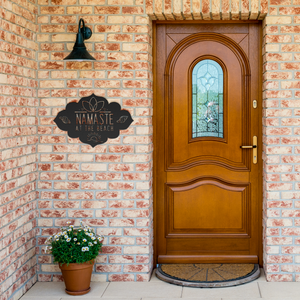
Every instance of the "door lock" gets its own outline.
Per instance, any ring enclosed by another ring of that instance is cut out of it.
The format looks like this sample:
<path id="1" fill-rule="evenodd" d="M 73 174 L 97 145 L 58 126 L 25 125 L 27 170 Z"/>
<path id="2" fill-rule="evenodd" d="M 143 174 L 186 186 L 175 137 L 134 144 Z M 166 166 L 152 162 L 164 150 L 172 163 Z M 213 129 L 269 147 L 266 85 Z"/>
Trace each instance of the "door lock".
<path id="1" fill-rule="evenodd" d="M 253 149 L 253 164 L 256 164 L 257 162 L 257 136 L 253 136 L 253 145 L 251 146 L 240 146 L 240 148 L 245 149 Z"/>

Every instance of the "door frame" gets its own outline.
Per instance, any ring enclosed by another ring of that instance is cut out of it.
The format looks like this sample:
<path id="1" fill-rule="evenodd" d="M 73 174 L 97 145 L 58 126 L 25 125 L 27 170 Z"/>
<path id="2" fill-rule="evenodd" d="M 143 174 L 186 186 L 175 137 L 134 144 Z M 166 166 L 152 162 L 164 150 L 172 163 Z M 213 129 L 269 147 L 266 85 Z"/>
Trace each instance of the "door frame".
<path id="1" fill-rule="evenodd" d="M 258 175 L 260 179 L 258 186 L 258 193 L 260 197 L 259 205 L 260 209 L 257 218 L 259 231 L 258 235 L 260 240 L 258 253 L 259 259 L 259 265 L 263 267 L 263 193 L 263 164 L 262 155 L 263 151 L 262 130 L 262 111 L 263 107 L 262 102 L 262 94 L 263 72 L 262 65 L 262 22 L 257 20 L 253 21 L 249 20 L 242 21 L 242 20 L 233 21 L 231 20 L 227 21 L 219 20 L 221 21 L 211 20 L 206 21 L 204 20 L 197 21 L 152 21 L 152 25 L 153 59 L 153 120 L 153 249 L 153 256 L 154 268 L 157 263 L 157 246 L 156 231 L 158 230 L 157 225 L 157 221 L 156 188 L 157 156 L 156 148 L 158 144 L 156 140 L 156 131 L 158 127 L 156 116 L 157 114 L 157 106 L 156 104 L 158 100 L 156 96 L 157 89 L 156 82 L 156 66 L 157 34 L 156 36 L 157 26 L 161 25 L 176 24 L 183 24 L 181 25 L 190 24 L 224 24 L 232 23 L 236 24 L 245 23 L 254 23 L 259 24 L 259 37 L 260 35 L 258 53 L 259 59 L 258 63 L 259 75 L 258 91 L 259 97 L 257 100 L 258 104 L 257 106 L 259 123 L 258 126 L 259 130 L 258 139 L 258 156 L 261 156 L 258 160 Z"/>

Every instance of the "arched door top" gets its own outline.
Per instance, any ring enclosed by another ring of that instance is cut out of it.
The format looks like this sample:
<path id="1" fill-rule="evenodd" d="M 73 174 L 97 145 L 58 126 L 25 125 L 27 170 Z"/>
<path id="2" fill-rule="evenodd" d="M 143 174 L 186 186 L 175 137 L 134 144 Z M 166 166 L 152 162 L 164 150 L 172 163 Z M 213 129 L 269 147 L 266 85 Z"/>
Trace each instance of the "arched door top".
<path id="1" fill-rule="evenodd" d="M 229 48 L 236 56 L 240 62 L 242 70 L 244 76 L 250 76 L 251 74 L 250 66 L 249 61 L 246 54 L 239 44 L 238 44 L 232 39 L 222 34 L 216 33 L 197 33 L 189 36 L 185 38 L 181 41 L 173 48 L 168 57 L 166 64 L 165 71 L 165 75 L 169 76 L 171 74 L 177 59 L 184 50 L 190 46 L 196 43 L 208 41 L 214 41 L 222 44 Z"/>

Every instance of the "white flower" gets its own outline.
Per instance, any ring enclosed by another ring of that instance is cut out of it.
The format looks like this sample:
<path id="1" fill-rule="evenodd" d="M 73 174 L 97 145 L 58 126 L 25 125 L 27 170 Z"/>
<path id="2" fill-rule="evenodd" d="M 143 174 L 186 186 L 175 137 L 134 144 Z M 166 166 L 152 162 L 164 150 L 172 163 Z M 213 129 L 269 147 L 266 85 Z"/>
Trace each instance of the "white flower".
<path id="1" fill-rule="evenodd" d="M 97 244 L 97 241 L 94 241 L 94 244 Z"/>
<path id="2" fill-rule="evenodd" d="M 84 231 L 87 232 L 88 231 L 85 227 Z"/>
<path id="3" fill-rule="evenodd" d="M 77 230 L 80 232 L 81 232 L 81 230 Z"/>
<path id="4" fill-rule="evenodd" d="M 72 231 L 72 229 L 68 229 L 68 232 Z"/>
<path id="5" fill-rule="evenodd" d="M 93 236 L 90 238 L 93 240 L 97 239 Z"/>
<path id="6" fill-rule="evenodd" d="M 59 239 L 56 239 L 56 241 L 59 241 Z"/>
<path id="7" fill-rule="evenodd" d="M 66 235 L 67 233 L 67 231 L 64 231 L 63 234 Z"/>
<path id="8" fill-rule="evenodd" d="M 77 238 L 72 239 L 75 241 L 77 241 Z"/>
<path id="9" fill-rule="evenodd" d="M 65 241 L 70 242 L 71 240 L 71 238 L 69 238 Z"/>
<path id="10" fill-rule="evenodd" d="M 73 225 L 68 226 L 71 228 L 72 228 L 75 226 Z"/>
<path id="11" fill-rule="evenodd" d="M 70 224 L 72 222 L 67 222 L 67 224 Z"/>
<path id="12" fill-rule="evenodd" d="M 88 244 L 89 246 L 93 246 L 93 245 L 90 241 Z"/>
<path id="13" fill-rule="evenodd" d="M 81 251 L 83 251 L 81 252 L 89 251 L 89 248 L 87 247 L 82 247 Z"/>
<path id="14" fill-rule="evenodd" d="M 58 236 L 61 236 L 62 234 L 62 232 L 60 232 L 59 231 Z"/>
<path id="15" fill-rule="evenodd" d="M 64 235 L 64 238 L 67 239 L 68 237 L 68 235 Z"/>
<path id="16" fill-rule="evenodd" d="M 87 240 L 85 239 L 83 239 L 83 242 L 87 242 Z"/>

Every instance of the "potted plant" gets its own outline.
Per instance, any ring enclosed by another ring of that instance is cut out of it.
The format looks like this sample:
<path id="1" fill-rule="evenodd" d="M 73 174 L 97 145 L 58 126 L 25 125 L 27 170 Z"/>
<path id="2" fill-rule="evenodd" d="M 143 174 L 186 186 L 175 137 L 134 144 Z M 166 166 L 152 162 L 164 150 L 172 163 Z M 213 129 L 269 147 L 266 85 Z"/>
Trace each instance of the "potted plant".
<path id="1" fill-rule="evenodd" d="M 80 227 L 76 228 L 72 225 L 68 225 L 66 228 L 62 227 L 60 232 L 49 237 L 46 241 L 46 251 L 52 254 L 55 262 L 59 264 L 66 287 L 66 293 L 72 295 L 82 295 L 88 293 L 90 290 L 90 284 L 93 267 L 95 259 L 98 255 L 102 247 L 103 237 L 95 234 L 94 230 L 87 226 L 85 226 L 81 223 Z"/>

